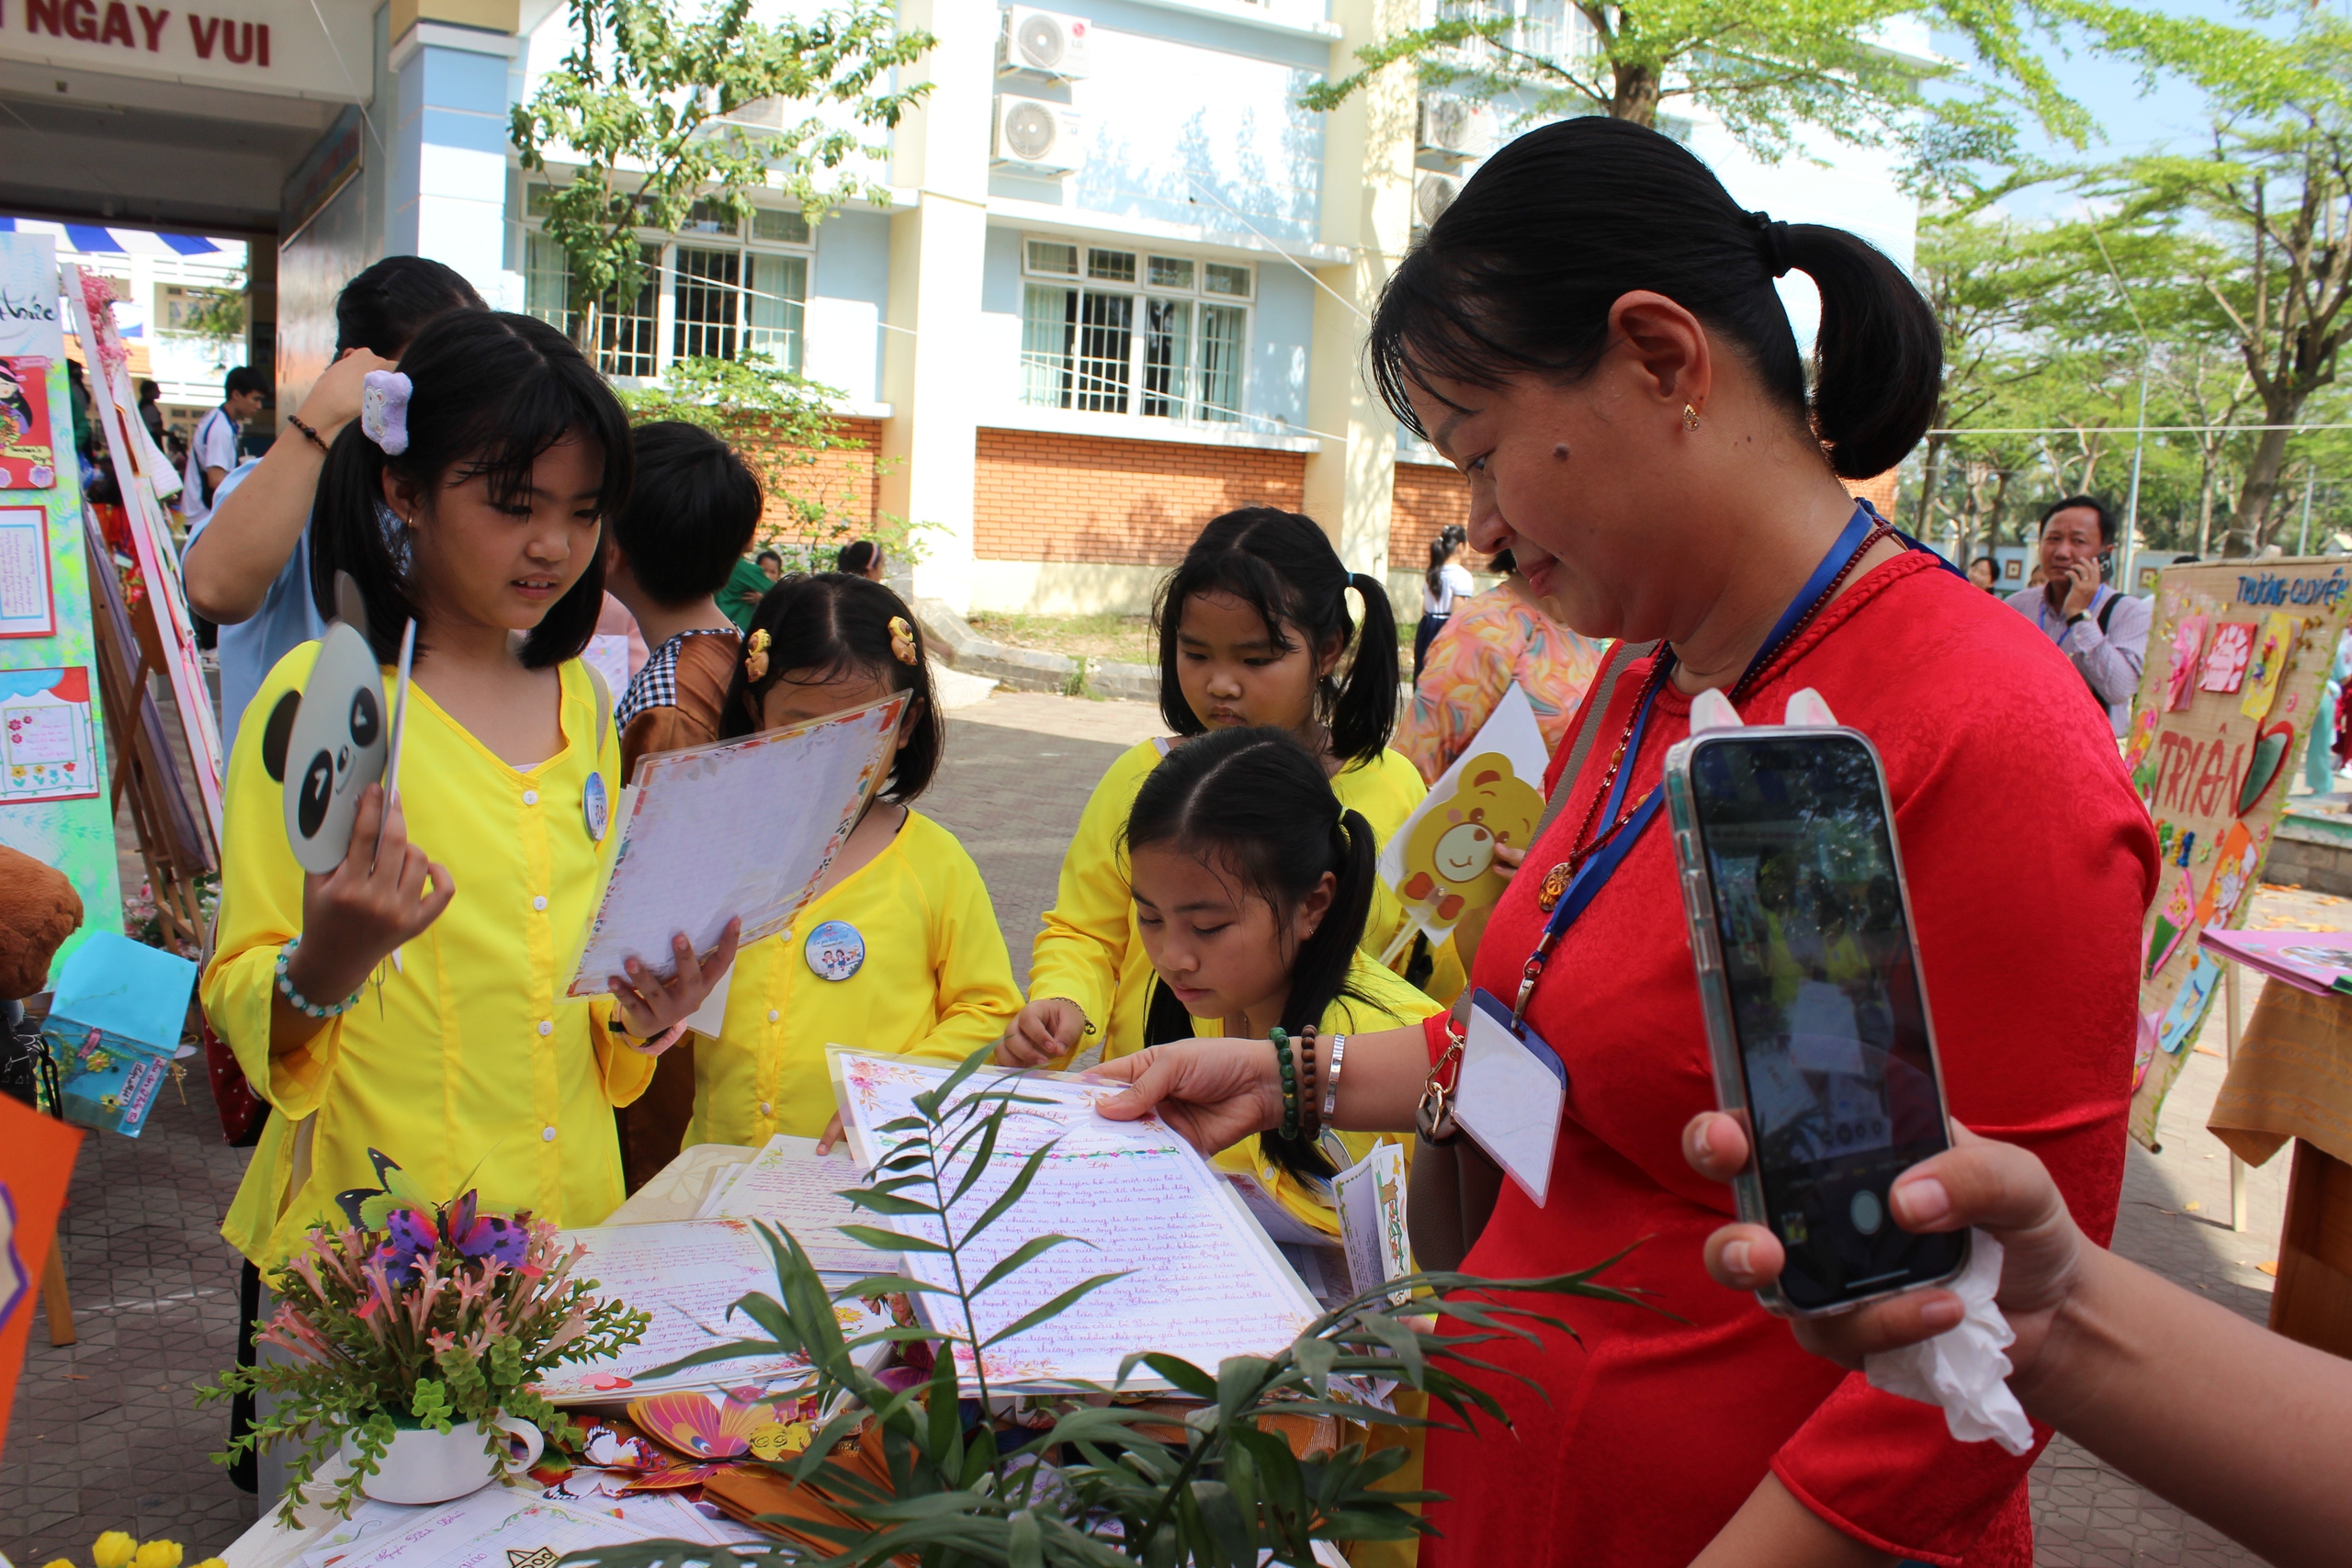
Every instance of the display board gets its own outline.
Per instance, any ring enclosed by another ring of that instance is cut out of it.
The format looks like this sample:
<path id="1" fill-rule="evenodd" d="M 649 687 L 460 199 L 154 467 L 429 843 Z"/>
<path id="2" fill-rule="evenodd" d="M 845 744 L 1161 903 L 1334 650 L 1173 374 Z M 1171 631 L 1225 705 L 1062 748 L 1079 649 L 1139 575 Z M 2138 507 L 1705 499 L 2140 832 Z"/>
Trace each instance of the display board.
<path id="1" fill-rule="evenodd" d="M 65 874 L 84 904 L 84 923 L 54 955 L 51 978 L 92 932 L 121 931 L 120 890 L 113 816 L 104 782 L 110 776 L 105 728 L 91 713 L 96 660 L 84 542 L 83 506 L 74 441 L 59 275 L 51 237 L 0 231 L 0 704 L 10 715 L 0 738 L 0 842 Z"/>
<path id="2" fill-rule="evenodd" d="M 2169 568 L 2161 572 L 2143 678 L 2126 742 L 2124 765 L 2155 824 L 2160 855 L 2160 882 L 2144 922 L 2131 1132 L 2153 1147 L 2159 1109 L 2213 999 L 2223 961 L 2197 940 L 2206 926 L 2226 931 L 2243 925 L 2319 705 L 2319 696 L 2352 603 L 2352 575 L 2341 558 L 2300 558 Z"/>
<path id="3" fill-rule="evenodd" d="M 85 355 L 93 415 L 101 421 L 140 570 L 162 645 L 164 671 L 175 700 L 194 773 L 193 784 L 214 847 L 221 833 L 223 760 L 220 728 L 201 665 L 175 546 L 164 513 L 164 499 L 177 492 L 181 482 L 145 430 L 127 367 L 127 352 L 113 321 L 110 284 L 71 265 L 60 268 L 62 289 Z"/>

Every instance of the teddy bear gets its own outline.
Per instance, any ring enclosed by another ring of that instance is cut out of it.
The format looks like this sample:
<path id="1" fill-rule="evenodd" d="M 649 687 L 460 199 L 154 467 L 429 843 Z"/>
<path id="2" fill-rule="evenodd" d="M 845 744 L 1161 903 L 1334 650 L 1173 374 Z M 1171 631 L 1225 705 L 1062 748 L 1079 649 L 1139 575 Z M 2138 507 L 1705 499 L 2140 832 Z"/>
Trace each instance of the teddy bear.
<path id="1" fill-rule="evenodd" d="M 1490 904 L 1500 886 L 1478 886 L 1493 865 L 1498 843 L 1525 847 L 1532 842 L 1545 803 L 1540 792 L 1516 776 L 1509 758 L 1496 751 L 1473 757 L 1457 774 L 1453 793 L 1432 805 L 1411 832 L 1401 857 L 1405 879 L 1397 891 L 1409 905 L 1433 904 L 1437 923 L 1451 925 L 1473 899 Z"/>
<path id="2" fill-rule="evenodd" d="M 0 1001 L 16 1001 L 44 990 L 50 968 L 57 950 L 83 921 L 83 904 L 65 874 L 17 851 L 0 845 Z"/>

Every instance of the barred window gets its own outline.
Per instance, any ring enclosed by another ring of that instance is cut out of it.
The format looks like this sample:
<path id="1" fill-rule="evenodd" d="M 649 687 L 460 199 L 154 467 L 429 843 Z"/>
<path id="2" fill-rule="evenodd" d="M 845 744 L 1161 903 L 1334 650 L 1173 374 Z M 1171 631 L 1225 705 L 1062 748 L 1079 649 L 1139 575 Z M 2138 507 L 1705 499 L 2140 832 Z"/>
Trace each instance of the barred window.
<path id="1" fill-rule="evenodd" d="M 1250 266 L 1032 239 L 1025 241 L 1020 397 L 1024 405 L 1183 421 L 1227 422 L 1242 418 L 1250 311 L 1242 305 L 1206 302 L 1202 294 L 1245 301 L 1253 295 L 1254 271 Z"/>

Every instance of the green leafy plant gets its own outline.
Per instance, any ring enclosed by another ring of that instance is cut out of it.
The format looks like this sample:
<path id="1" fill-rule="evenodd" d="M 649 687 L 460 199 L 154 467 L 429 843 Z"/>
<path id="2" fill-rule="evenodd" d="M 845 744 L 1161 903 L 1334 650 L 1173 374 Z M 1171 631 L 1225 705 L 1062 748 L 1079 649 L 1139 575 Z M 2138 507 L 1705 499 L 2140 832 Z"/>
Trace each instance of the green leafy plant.
<path id="1" fill-rule="evenodd" d="M 368 1224 L 313 1230 L 279 1276 L 277 1311 L 256 1327 L 256 1346 L 274 1346 L 292 1359 L 231 1369 L 196 1390 L 198 1403 L 244 1394 L 271 1396 L 275 1405 L 214 1459 L 227 1464 L 243 1452 L 286 1444 L 293 1452 L 282 1518 L 289 1527 L 305 1484 L 347 1434 L 353 1440 L 352 1464 L 331 1496 L 334 1511 L 346 1515 L 401 1429 L 428 1429 L 446 1435 L 461 1423 L 475 1424 L 492 1454 L 503 1454 L 490 1422 L 501 1414 L 530 1421 L 553 1433 L 568 1424 L 530 1385 L 556 1366 L 605 1357 L 638 1340 L 650 1318 L 616 1302 L 594 1298 L 594 1282 L 571 1277 L 584 1248 L 560 1249 L 556 1226 L 529 1218 L 479 1214 L 471 1190 L 450 1205 L 422 1204 L 401 1194 L 401 1173 L 390 1168 L 388 1188 L 362 1210 Z"/>
<path id="2" fill-rule="evenodd" d="M 904 1553 L 930 1568 L 966 1564 L 1253 1568 L 1266 1552 L 1281 1564 L 1312 1564 L 1313 1542 L 1410 1539 L 1429 1529 L 1412 1508 L 1441 1495 L 1385 1489 L 1409 1450 L 1357 1440 L 1299 1456 L 1269 1421 L 1283 1416 L 1320 1417 L 1390 1429 L 1470 1426 L 1477 1413 L 1508 1423 L 1498 1401 L 1462 1371 L 1487 1368 L 1479 1348 L 1507 1335 L 1533 1342 L 1541 1326 L 1575 1334 L 1566 1321 L 1495 1297 L 1517 1292 L 1640 1305 L 1638 1294 L 1595 1282 L 1623 1253 L 1585 1270 L 1538 1280 L 1492 1280 L 1457 1273 L 1422 1272 L 1367 1291 L 1325 1313 L 1279 1354 L 1227 1358 L 1213 1371 L 1148 1349 L 1125 1358 L 1120 1382 L 1142 1366 L 1194 1404 L 1170 1435 L 1169 1415 L 1109 1404 L 1110 1390 L 1086 1389 L 1047 1403 L 1045 1428 L 1010 1447 L 989 1421 L 967 1422 L 956 1371 L 959 1348 L 969 1359 L 978 1411 L 1003 1403 L 987 1382 L 988 1349 L 1050 1321 L 1120 1276 L 1094 1275 L 993 1333 L 982 1335 L 975 1303 L 1071 1236 L 1034 1236 L 974 1280 L 963 1262 L 971 1243 L 1012 1214 L 1054 1146 L 1032 1150 L 1000 1194 L 967 1222 L 964 1205 L 996 1154 L 1007 1114 L 1039 1100 L 1010 1073 L 967 1088 L 990 1053 L 982 1050 L 915 1101 L 919 1112 L 881 1128 L 892 1139 L 869 1186 L 842 1195 L 876 1216 L 915 1222 L 903 1231 L 842 1225 L 843 1232 L 885 1253 L 922 1252 L 945 1261 L 952 1286 L 894 1274 L 865 1277 L 830 1293 L 795 1236 L 761 1224 L 777 1272 L 778 1295 L 750 1294 L 733 1307 L 765 1335 L 702 1350 L 662 1372 L 747 1356 L 805 1354 L 817 1371 L 817 1393 L 834 1413 L 799 1456 L 769 1463 L 799 1484 L 820 1484 L 854 1525 L 790 1520 L 803 1540 L 720 1549 L 664 1540 L 596 1550 L 600 1568 L 656 1568 L 656 1564 L 826 1562 L 839 1568 L 873 1568 Z M 845 1338 L 833 1303 L 899 1292 L 935 1297 L 931 1328 L 897 1327 Z M 885 1340 L 935 1345 L 928 1377 L 913 1383 L 864 1369 L 862 1354 Z M 1383 1381 L 1417 1392 L 1452 1417 L 1392 1411 L 1365 1394 Z M 887 1488 L 833 1457 L 854 1436 L 888 1472 Z"/>
<path id="3" fill-rule="evenodd" d="M 888 205 L 888 184 L 854 173 L 854 163 L 879 164 L 887 150 L 861 140 L 865 130 L 892 127 L 928 90 L 927 82 L 898 86 L 896 76 L 933 45 L 931 34 L 898 28 L 892 8 L 855 0 L 845 9 L 771 26 L 752 20 L 752 0 L 719 0 L 688 21 L 669 0 L 571 0 L 571 21 L 579 42 L 526 103 L 512 109 L 510 138 L 526 169 L 544 172 L 550 164 L 576 165 L 571 179 L 548 193 L 544 231 L 567 252 L 589 344 L 598 341 L 595 314 L 614 300 L 637 299 L 645 273 L 639 229 L 677 232 L 698 202 L 741 224 L 752 217 L 751 188 L 781 190 L 813 224 L 842 200 L 860 197 Z M 848 124 L 814 114 L 792 120 L 795 108 L 846 107 Z"/>

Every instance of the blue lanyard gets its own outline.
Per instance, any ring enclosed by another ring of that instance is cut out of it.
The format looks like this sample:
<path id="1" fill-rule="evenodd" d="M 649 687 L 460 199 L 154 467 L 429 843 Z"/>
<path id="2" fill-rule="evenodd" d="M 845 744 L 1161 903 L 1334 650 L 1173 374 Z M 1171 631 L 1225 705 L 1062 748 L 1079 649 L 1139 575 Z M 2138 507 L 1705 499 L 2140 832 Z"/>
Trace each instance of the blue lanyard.
<path id="1" fill-rule="evenodd" d="M 1549 953 L 1615 874 L 1664 802 L 1664 781 L 1659 782 L 1618 829 L 1609 834 L 1567 885 L 1552 911 L 1538 943 L 1524 966 L 1513 1013 L 1513 1024 L 1520 1025 Z M 1734 691 L 1754 678 L 1766 662 L 1776 656 L 1793 629 L 1819 607 L 1819 601 L 1841 579 L 1883 522 L 1866 501 L 1859 501 L 1848 524 L 1773 626 Z M 1661 665 L 1649 682 L 1626 741 L 1623 760 L 1598 819 L 1613 822 L 1630 783 L 1657 691 L 1674 662 L 1670 649 L 1660 653 Z"/>

